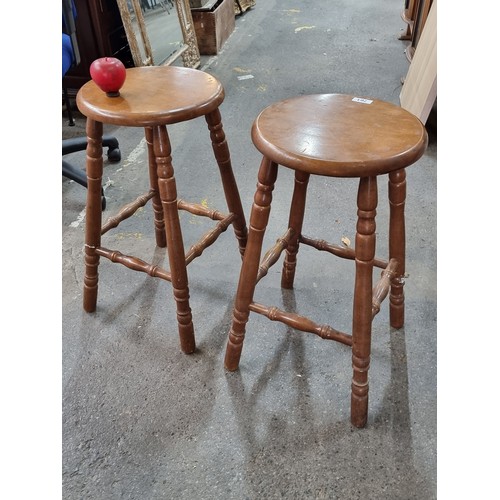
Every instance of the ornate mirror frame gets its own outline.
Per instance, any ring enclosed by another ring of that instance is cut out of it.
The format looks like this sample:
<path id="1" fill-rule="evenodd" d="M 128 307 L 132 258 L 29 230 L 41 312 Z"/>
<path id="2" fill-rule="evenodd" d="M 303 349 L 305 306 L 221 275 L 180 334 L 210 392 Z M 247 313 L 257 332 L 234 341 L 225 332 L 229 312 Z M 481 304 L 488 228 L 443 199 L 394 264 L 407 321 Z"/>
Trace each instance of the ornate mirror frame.
<path id="1" fill-rule="evenodd" d="M 118 6 L 135 66 L 151 66 L 155 64 L 143 14 L 138 0 L 130 0 L 134 11 L 138 26 L 141 40 L 137 39 L 128 7 L 127 0 L 117 0 Z M 170 65 L 181 56 L 185 67 L 197 68 L 200 64 L 200 56 L 190 8 L 189 4 L 189 0 L 173 0 L 175 4 L 183 39 L 181 47 L 170 56 L 162 65 Z"/>

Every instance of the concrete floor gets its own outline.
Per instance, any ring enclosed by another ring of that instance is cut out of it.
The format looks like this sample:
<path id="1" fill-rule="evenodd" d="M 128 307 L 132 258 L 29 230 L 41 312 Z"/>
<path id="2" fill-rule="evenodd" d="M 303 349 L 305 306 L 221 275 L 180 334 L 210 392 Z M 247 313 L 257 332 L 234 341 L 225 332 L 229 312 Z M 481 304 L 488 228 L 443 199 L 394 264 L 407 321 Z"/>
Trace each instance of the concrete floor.
<path id="1" fill-rule="evenodd" d="M 251 315 L 239 372 L 226 373 L 223 358 L 241 260 L 231 229 L 189 267 L 191 303 L 198 349 L 190 357 L 180 352 L 170 284 L 101 259 L 97 312 L 89 315 L 82 310 L 83 248 L 85 188 L 62 179 L 63 344 L 62 361 L 63 445 L 63 499 L 173 499 L 177 500 L 246 499 L 436 499 L 436 138 L 433 115 L 428 126 L 431 140 L 426 154 L 408 170 L 406 324 L 400 332 L 389 328 L 387 302 L 374 320 L 368 427 L 359 431 L 349 423 L 351 356 L 348 348 Z M 226 98 L 220 110 L 245 211 L 249 215 L 260 157 L 250 140 L 250 126 L 260 110 L 274 101 L 304 93 L 344 93 L 373 97 L 399 104 L 400 81 L 409 67 L 399 35 L 406 27 L 401 20 L 402 0 L 340 2 L 325 0 L 257 0 L 257 6 L 236 19 L 236 28 L 217 57 L 202 57 L 202 69 L 216 76 L 225 86 Z M 296 310 L 349 332 L 353 265 L 305 248 L 300 252 L 295 291 L 284 293 L 279 288 L 279 264 L 258 286 L 256 300 Z M 179 197 L 224 209 L 205 123 L 202 119 L 170 127 Z M 356 182 L 313 177 L 310 184 L 304 233 L 338 243 L 344 235 L 354 242 L 356 210 Z M 108 216 L 147 188 L 147 161 L 142 129 L 104 127 L 121 141 L 122 162 L 104 165 Z M 155 247 L 150 204 L 104 238 L 105 245 L 167 266 L 164 251 Z M 271 243 L 284 232 L 291 189 L 291 173 L 281 168 L 273 201 L 273 211 L 266 239 Z M 377 225 L 379 254 L 386 252 L 386 181 L 381 181 Z M 190 214 L 182 214 L 185 246 L 194 243 L 206 226 Z M 77 126 L 68 128 L 63 115 L 63 138 L 84 132 L 84 119 L 77 113 Z M 66 158 L 83 167 L 85 153 L 76 153 Z"/>

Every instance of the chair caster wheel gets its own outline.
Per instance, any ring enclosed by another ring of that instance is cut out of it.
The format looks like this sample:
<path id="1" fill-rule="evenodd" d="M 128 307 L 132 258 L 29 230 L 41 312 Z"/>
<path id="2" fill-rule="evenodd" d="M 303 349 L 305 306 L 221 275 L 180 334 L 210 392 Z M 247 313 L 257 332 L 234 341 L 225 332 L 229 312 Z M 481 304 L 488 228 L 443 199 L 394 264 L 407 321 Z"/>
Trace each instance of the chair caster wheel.
<path id="1" fill-rule="evenodd" d="M 121 152 L 119 148 L 115 148 L 113 149 L 109 148 L 108 151 L 107 156 L 109 161 L 113 163 L 118 162 L 121 160 Z"/>

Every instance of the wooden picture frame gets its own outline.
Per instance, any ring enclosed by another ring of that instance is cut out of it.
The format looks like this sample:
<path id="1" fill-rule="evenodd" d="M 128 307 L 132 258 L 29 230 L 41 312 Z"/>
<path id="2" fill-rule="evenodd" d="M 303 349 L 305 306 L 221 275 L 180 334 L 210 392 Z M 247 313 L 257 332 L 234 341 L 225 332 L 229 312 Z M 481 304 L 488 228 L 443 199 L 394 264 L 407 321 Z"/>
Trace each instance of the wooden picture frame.
<path id="1" fill-rule="evenodd" d="M 123 24 L 135 66 L 171 65 L 181 56 L 185 67 L 197 68 L 200 64 L 200 55 L 188 0 L 152 0 L 145 5 L 153 5 L 150 9 L 158 9 L 158 13 L 162 12 L 169 16 L 176 16 L 167 18 L 171 26 L 175 26 L 175 34 L 160 32 L 148 30 L 144 3 L 137 0 L 117 0 Z M 155 55 L 155 50 L 158 43 L 162 52 L 162 56 Z M 168 35 L 172 35 L 174 39 L 169 39 Z"/>
<path id="2" fill-rule="evenodd" d="M 235 0 L 233 1 L 234 5 L 235 15 L 238 15 L 243 13 L 249 9 L 255 6 L 256 1 L 254 0 Z"/>

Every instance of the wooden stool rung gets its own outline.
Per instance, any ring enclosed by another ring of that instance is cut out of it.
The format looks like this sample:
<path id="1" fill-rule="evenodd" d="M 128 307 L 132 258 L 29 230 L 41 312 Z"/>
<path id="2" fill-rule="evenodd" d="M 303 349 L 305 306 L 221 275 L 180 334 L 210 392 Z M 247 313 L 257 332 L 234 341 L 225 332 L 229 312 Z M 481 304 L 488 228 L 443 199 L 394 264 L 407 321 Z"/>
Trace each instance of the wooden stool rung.
<path id="1" fill-rule="evenodd" d="M 315 239 L 308 237 L 304 235 L 300 235 L 299 239 L 300 243 L 310 246 L 318 250 L 322 251 L 326 251 L 337 256 L 338 257 L 351 260 L 355 260 L 355 249 L 347 247 L 343 247 L 339 245 L 333 244 L 321 239 Z M 387 268 L 388 261 L 382 259 L 374 258 L 373 263 L 374 266 L 383 269 Z"/>
<path id="2" fill-rule="evenodd" d="M 149 192 L 144 194 L 140 196 L 135 200 L 123 206 L 120 210 L 116 215 L 110 217 L 102 226 L 101 231 L 101 236 L 107 232 L 111 229 L 116 227 L 122 222 L 133 215 L 138 209 L 146 205 L 147 202 L 155 195 L 155 191 L 151 190 Z"/>
<path id="3" fill-rule="evenodd" d="M 206 233 L 200 238 L 198 242 L 191 246 L 189 250 L 186 254 L 185 260 L 187 265 L 202 254 L 204 250 L 214 243 L 218 238 L 229 226 L 233 222 L 235 218 L 235 214 L 229 214 L 224 218 L 211 230 Z M 211 211 L 215 213 L 219 214 L 221 212 Z"/>
<path id="4" fill-rule="evenodd" d="M 398 263 L 397 259 L 391 258 L 386 268 L 382 271 L 380 280 L 377 283 L 373 289 L 372 300 L 372 318 L 376 316 L 380 310 L 381 304 L 386 297 L 390 288 L 392 280 L 397 276 Z"/>
<path id="5" fill-rule="evenodd" d="M 194 215 L 207 217 L 213 220 L 222 220 L 228 216 L 224 214 L 217 210 L 211 210 L 200 204 L 191 203 L 184 201 L 186 200 L 179 199 L 177 203 L 178 209 L 186 211 Z"/>
<path id="6" fill-rule="evenodd" d="M 256 281 L 257 284 L 264 276 L 266 276 L 270 268 L 277 262 L 281 255 L 284 250 L 288 247 L 290 240 L 293 236 L 295 232 L 292 228 L 289 228 L 283 236 L 277 239 L 275 245 L 268 250 L 265 255 L 260 264 Z"/>
<path id="7" fill-rule="evenodd" d="M 352 347 L 352 336 L 334 329 L 328 325 L 319 325 L 307 317 L 294 313 L 284 311 L 274 306 L 270 307 L 255 302 L 251 302 L 249 306 L 250 311 L 266 316 L 269 320 L 281 322 L 292 328 L 305 332 L 312 333 L 326 340 L 334 340 Z"/>
<path id="8" fill-rule="evenodd" d="M 171 273 L 167 271 L 159 266 L 148 263 L 136 257 L 123 254 L 116 250 L 110 250 L 103 247 L 99 247 L 95 249 L 97 255 L 107 258 L 113 262 L 121 264 L 130 269 L 137 271 L 143 272 L 153 277 L 157 277 L 171 282 Z"/>

